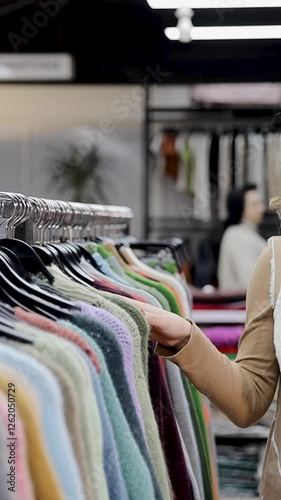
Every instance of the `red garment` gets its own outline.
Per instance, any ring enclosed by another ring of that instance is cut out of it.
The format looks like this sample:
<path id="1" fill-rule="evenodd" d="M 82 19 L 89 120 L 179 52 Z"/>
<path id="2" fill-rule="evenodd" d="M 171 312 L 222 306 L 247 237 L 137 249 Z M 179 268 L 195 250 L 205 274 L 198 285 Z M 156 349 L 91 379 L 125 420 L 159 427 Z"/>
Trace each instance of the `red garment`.
<path id="1" fill-rule="evenodd" d="M 167 464 L 170 479 L 174 494 L 174 500 L 194 500 L 192 485 L 189 476 L 186 464 L 183 450 L 173 406 L 167 382 L 165 370 L 163 370 L 163 360 L 158 356 L 154 355 L 154 343 L 150 341 L 149 346 L 149 385 L 151 398 L 156 419 L 158 424 L 159 432 Z"/>
<path id="2" fill-rule="evenodd" d="M 245 310 L 245 303 L 239 303 L 236 305 L 235 303 L 231 304 L 219 304 L 221 303 L 215 304 L 214 304 L 195 303 L 193 307 L 194 310 Z"/>
<path id="3" fill-rule="evenodd" d="M 94 276 L 90 276 L 93 280 L 93 286 L 98 289 L 102 291 L 104 291 L 117 295 L 122 296 L 136 300 L 145 303 L 146 301 L 141 297 L 140 297 L 133 292 L 133 293 L 125 291 L 116 283 L 116 286 L 108 283 L 105 279 L 100 279 L 99 277 L 98 281 Z"/>
<path id="4" fill-rule="evenodd" d="M 216 348 L 222 353 L 225 354 L 237 354 L 238 350 L 238 346 L 220 346 Z"/>

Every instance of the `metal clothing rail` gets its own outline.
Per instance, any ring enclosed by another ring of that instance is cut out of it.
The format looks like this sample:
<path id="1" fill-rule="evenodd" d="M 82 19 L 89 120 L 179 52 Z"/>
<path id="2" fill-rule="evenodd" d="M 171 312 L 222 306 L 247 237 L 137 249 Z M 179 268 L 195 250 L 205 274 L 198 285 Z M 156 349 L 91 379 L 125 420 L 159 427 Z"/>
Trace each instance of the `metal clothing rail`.
<path id="1" fill-rule="evenodd" d="M 41 244 L 47 241 L 92 237 L 105 235 L 118 237 L 129 233 L 130 223 L 134 216 L 133 212 L 130 208 L 121 206 L 99 205 L 41 198 L 31 197 L 18 193 L 0 192 L 0 216 L 3 220 L 0 224 L 1 226 L 5 225 L 5 237 L 15 237 L 30 243 L 36 242 Z"/>

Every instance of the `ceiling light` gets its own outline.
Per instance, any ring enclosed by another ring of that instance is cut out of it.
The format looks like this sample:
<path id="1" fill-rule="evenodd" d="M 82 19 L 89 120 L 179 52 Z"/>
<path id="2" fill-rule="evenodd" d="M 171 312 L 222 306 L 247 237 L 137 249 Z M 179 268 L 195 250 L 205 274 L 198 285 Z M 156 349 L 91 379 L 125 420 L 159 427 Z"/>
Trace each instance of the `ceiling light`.
<path id="1" fill-rule="evenodd" d="M 192 18 L 194 13 L 193 10 L 186 7 L 182 7 L 182 8 L 176 10 L 176 16 L 178 19 L 177 29 L 179 30 L 179 40 L 184 43 L 187 43 L 191 41 L 191 33 L 193 26 L 192 22 Z"/>
<path id="2" fill-rule="evenodd" d="M 258 8 L 281 7 L 281 0 L 147 0 L 150 7 L 154 9 L 177 9 L 183 7 L 187 7 L 193 9 L 202 9 L 213 8 L 217 9 L 252 8 Z"/>
<path id="3" fill-rule="evenodd" d="M 281 39 L 281 25 L 269 25 L 267 26 L 222 26 L 200 27 L 194 27 L 191 29 L 190 36 L 191 40 L 235 40 L 258 39 Z M 165 35 L 171 40 L 180 40 L 180 30 L 176 27 L 169 27 L 165 29 Z"/>

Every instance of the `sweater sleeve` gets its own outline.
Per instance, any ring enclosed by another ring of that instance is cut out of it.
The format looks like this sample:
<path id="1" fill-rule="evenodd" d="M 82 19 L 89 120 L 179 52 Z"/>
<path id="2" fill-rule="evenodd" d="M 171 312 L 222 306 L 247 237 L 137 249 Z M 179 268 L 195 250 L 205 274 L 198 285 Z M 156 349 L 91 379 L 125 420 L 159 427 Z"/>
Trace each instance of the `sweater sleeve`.
<path id="1" fill-rule="evenodd" d="M 247 295 L 247 310 L 246 327 L 239 344 L 238 355 L 235 362 L 228 359 L 225 355 L 220 353 L 199 328 L 193 323 L 190 336 L 186 344 L 179 351 L 170 349 L 158 344 L 156 352 L 177 364 L 197 388 L 204 394 L 236 424 L 241 427 L 248 427 L 260 419 L 267 410 L 274 396 L 279 376 L 279 370 L 274 348 L 273 335 L 273 311 L 270 302 L 270 270 L 271 250 L 269 246 L 260 257 L 252 276 Z"/>

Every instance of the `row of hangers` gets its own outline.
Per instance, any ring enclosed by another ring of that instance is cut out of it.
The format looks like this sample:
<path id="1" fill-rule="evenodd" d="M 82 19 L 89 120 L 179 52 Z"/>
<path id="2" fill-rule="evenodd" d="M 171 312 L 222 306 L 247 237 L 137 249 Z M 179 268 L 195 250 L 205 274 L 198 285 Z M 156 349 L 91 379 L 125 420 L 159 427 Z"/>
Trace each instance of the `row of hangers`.
<path id="1" fill-rule="evenodd" d="M 126 207 L 105 206 L 76 203 L 30 197 L 15 193 L 0 193 L 0 215 L 3 220 L 1 225 L 5 224 L 5 238 L 0 239 L 0 335 L 16 339 L 22 342 L 32 343 L 32 338 L 14 331 L 15 320 L 12 307 L 19 306 L 26 310 L 39 313 L 51 319 L 70 319 L 70 310 L 76 310 L 75 305 L 69 300 L 63 299 L 41 288 L 32 282 L 31 275 L 43 275 L 49 283 L 53 284 L 53 277 L 46 267 L 55 264 L 70 277 L 80 283 L 93 285 L 93 281 L 89 279 L 79 266 L 81 255 L 94 265 L 94 260 L 89 252 L 79 242 L 88 239 L 96 240 L 97 234 L 110 235 L 114 237 L 126 234 L 130 222 L 133 217 L 133 211 Z M 31 225 L 33 245 L 15 238 L 16 230 L 22 224 Z"/>
<path id="2" fill-rule="evenodd" d="M 76 308 L 71 300 L 61 298 L 38 286 L 31 277 L 35 275 L 42 275 L 52 285 L 53 277 L 47 268 L 53 264 L 59 267 L 68 277 L 81 284 L 93 287 L 93 281 L 87 273 L 81 268 L 80 263 L 82 257 L 92 265 L 97 268 L 95 260 L 92 255 L 82 244 L 86 241 L 93 241 L 97 243 L 110 240 L 117 248 L 126 245 L 136 249 L 157 251 L 167 247 L 172 253 L 179 267 L 186 260 L 185 247 L 182 240 L 173 240 L 161 242 L 141 241 L 134 241 L 128 240 L 129 225 L 134 215 L 131 209 L 124 207 L 118 207 L 95 205 L 60 201 L 29 197 L 16 193 L 0 193 L 0 217 L 4 218 L 1 225 L 5 224 L 5 238 L 0 239 L 0 335 L 16 339 L 22 342 L 33 343 L 32 338 L 15 330 L 15 319 L 13 311 L 14 307 L 19 306 L 26 310 L 41 314 L 49 319 L 70 319 L 72 313 Z M 24 224 L 31 230 L 32 238 L 31 244 L 16 238 L 17 228 Z"/>

